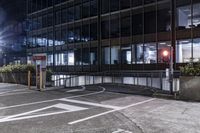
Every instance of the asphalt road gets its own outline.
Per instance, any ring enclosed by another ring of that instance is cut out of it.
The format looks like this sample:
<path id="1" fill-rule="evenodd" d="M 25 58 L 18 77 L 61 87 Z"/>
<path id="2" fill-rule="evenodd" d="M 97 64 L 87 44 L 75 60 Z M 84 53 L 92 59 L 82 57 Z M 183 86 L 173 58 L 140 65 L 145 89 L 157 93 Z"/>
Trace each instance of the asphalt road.
<path id="1" fill-rule="evenodd" d="M 66 89 L 62 89 L 48 90 L 41 92 L 34 90 L 28 90 L 26 86 L 5 84 L 0 84 L 0 133 L 161 133 L 159 132 L 166 133 L 200 133 L 200 103 L 193 103 L 160 99 L 149 97 L 130 94 L 123 94 L 106 91 L 106 86 L 95 86 Z"/>

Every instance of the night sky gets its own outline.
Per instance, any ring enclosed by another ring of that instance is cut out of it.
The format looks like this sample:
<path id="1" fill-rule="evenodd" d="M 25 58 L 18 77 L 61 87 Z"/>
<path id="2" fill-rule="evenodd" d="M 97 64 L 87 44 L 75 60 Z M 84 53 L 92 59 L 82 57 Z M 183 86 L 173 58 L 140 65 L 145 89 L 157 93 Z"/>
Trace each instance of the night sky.
<path id="1" fill-rule="evenodd" d="M 16 22 L 20 21 L 23 21 L 24 17 L 25 19 L 26 13 L 26 0 L 0 0 L 0 24 L 4 24 L 9 22 L 18 21 Z"/>
<path id="2" fill-rule="evenodd" d="M 19 32 L 15 32 L 15 28 L 8 28 L 14 25 L 18 25 L 19 23 L 24 21 L 26 18 L 26 0 L 0 0 L 0 49 L 6 51 L 12 52 L 13 51 L 18 51 L 20 50 L 22 45 L 23 45 L 23 40 L 19 40 L 20 38 L 21 33 Z"/>

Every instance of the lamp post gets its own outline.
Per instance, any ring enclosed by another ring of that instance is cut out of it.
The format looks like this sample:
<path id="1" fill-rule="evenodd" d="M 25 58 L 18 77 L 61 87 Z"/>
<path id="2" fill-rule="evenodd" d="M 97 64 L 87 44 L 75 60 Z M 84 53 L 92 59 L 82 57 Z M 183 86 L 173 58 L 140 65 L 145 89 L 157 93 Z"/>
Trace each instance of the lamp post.
<path id="1" fill-rule="evenodd" d="M 163 50 L 162 54 L 163 58 L 163 62 L 164 62 L 168 64 L 169 64 L 169 69 L 168 69 L 170 71 L 167 71 L 167 69 L 166 70 L 166 75 L 167 73 L 166 77 L 169 77 L 168 81 L 169 79 L 170 89 L 170 94 L 173 94 L 173 79 L 174 75 L 173 64 L 173 47 L 171 46 L 168 47 L 171 49 L 167 50 Z"/>
<path id="2" fill-rule="evenodd" d="M 170 61 L 169 65 L 170 69 L 170 80 L 169 78 L 170 86 L 170 93 L 173 94 L 173 80 L 174 76 L 173 63 L 173 48 L 174 47 L 170 46 Z"/>

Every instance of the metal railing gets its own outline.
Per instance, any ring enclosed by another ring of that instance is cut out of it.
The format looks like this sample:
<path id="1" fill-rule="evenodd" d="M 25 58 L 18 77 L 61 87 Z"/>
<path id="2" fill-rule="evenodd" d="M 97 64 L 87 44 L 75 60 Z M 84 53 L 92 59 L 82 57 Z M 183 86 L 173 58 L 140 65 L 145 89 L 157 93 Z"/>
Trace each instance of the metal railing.
<path id="1" fill-rule="evenodd" d="M 117 84 L 126 84 L 143 86 L 158 89 L 168 91 L 170 91 L 170 87 L 169 80 L 166 76 L 166 72 L 161 70 L 159 71 L 114 71 L 108 72 L 108 71 L 92 73 L 88 73 L 80 75 L 66 75 L 65 77 L 59 78 L 53 81 L 55 86 L 72 87 L 88 85 L 104 84 L 108 83 Z M 173 87 L 173 91 L 178 91 L 179 89 L 179 80 L 180 72 L 178 71 L 174 71 Z"/>

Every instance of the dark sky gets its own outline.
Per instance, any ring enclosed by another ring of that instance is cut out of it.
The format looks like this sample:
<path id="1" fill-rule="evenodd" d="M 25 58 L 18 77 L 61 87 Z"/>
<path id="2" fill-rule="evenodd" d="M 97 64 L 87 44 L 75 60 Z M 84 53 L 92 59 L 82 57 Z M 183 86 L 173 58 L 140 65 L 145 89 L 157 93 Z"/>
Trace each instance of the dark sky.
<path id="1" fill-rule="evenodd" d="M 0 0 L 0 18 L 1 18 L 0 22 L 3 21 L 4 23 L 10 21 L 21 21 L 25 18 L 26 14 L 26 0 Z"/>
<path id="2" fill-rule="evenodd" d="M 0 48 L 3 49 L 16 50 L 20 49 L 22 44 L 23 38 L 21 40 L 19 37 L 21 34 L 21 32 L 15 32 L 16 29 L 11 27 L 14 25 L 18 25 L 19 23 L 17 22 L 23 22 L 26 18 L 26 0 L 0 0 Z M 18 43 L 19 42 L 21 43 Z"/>

